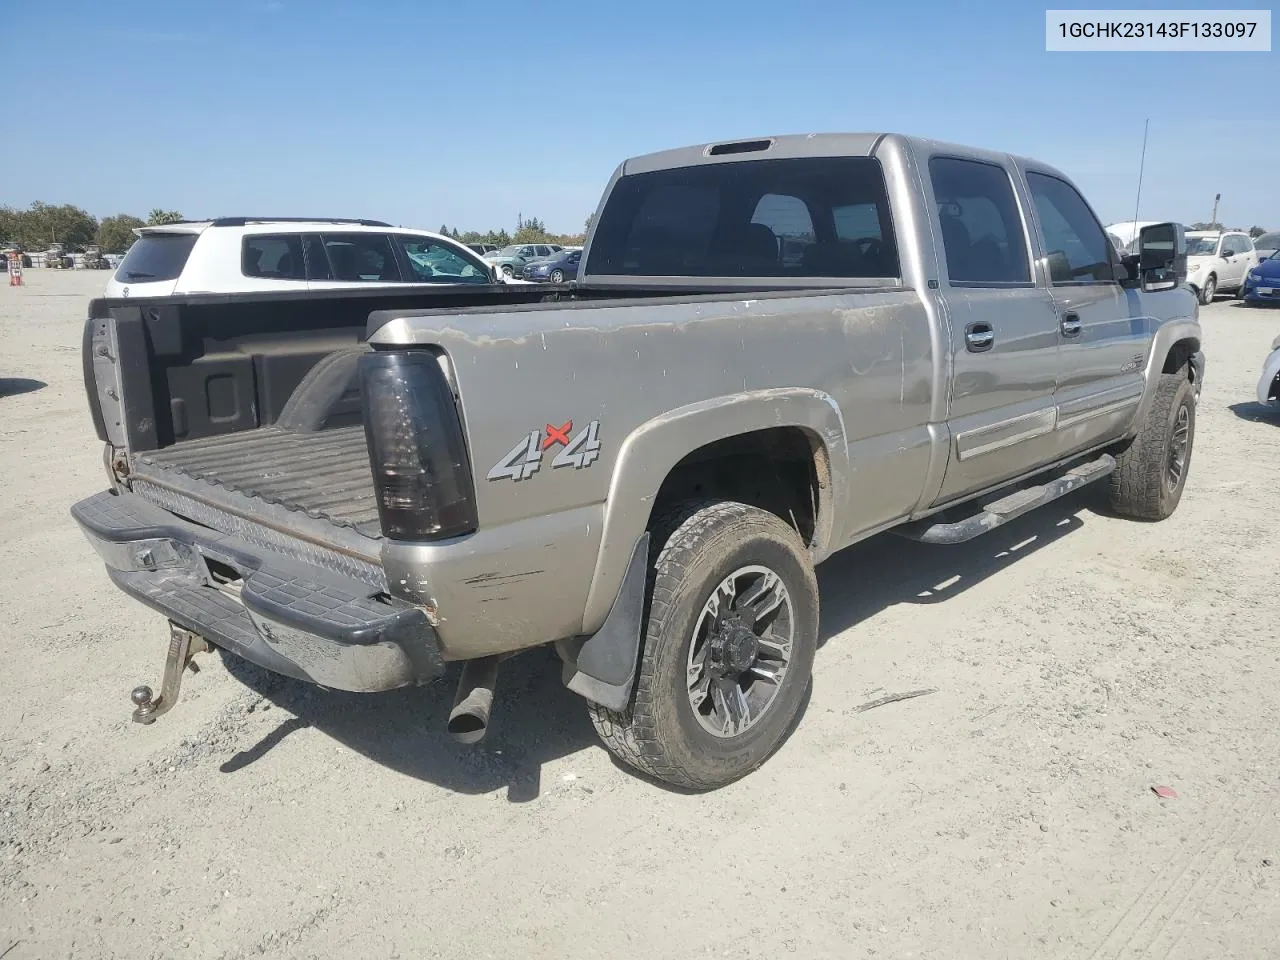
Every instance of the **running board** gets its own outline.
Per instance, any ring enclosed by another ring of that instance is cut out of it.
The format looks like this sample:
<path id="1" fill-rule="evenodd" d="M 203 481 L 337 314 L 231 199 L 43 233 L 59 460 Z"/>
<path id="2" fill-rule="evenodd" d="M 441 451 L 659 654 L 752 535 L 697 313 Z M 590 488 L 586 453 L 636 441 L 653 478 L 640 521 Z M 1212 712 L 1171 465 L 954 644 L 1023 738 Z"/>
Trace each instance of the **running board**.
<path id="1" fill-rule="evenodd" d="M 964 542 L 991 531 L 1028 512 L 1056 500 L 1085 485 L 1110 475 L 1116 468 L 1115 459 L 1108 453 L 1095 460 L 1077 466 L 1066 473 L 1044 484 L 1018 490 L 985 506 L 982 511 L 963 520 L 951 523 L 931 522 L 927 519 L 906 524 L 895 528 L 895 532 L 911 539 L 932 544 L 954 544 Z"/>

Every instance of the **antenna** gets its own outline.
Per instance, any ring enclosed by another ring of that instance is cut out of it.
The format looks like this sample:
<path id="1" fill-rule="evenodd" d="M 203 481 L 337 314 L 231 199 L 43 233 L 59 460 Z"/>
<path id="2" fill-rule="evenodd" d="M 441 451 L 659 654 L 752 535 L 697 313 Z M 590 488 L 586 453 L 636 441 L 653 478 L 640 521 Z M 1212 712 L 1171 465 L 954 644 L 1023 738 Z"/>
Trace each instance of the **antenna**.
<path id="1" fill-rule="evenodd" d="M 1144 132 L 1140 163 L 1140 168 L 1137 189 L 1137 195 L 1135 201 L 1134 226 L 1134 239 L 1137 239 L 1139 209 L 1141 193 L 1145 164 L 1145 155 L 1147 144 L 1147 138 L 1149 123 L 1149 117 L 1144 122 Z"/>

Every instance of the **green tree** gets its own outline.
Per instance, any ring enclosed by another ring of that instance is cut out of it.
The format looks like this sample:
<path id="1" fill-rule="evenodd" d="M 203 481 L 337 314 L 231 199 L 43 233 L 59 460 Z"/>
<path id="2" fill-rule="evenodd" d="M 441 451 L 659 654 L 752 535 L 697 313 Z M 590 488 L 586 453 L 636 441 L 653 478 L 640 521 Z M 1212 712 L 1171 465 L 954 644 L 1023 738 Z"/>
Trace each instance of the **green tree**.
<path id="1" fill-rule="evenodd" d="M 168 211 L 158 208 L 153 208 L 150 212 L 147 219 L 147 225 L 160 225 L 182 221 L 184 217 L 179 211 Z"/>
<path id="2" fill-rule="evenodd" d="M 122 253 L 128 250 L 136 238 L 132 231 L 136 228 L 144 226 L 145 222 L 140 218 L 126 214 L 103 218 L 99 225 L 96 242 L 104 253 Z"/>
<path id="3" fill-rule="evenodd" d="M 595 213 L 593 212 L 587 216 L 584 223 L 584 234 L 591 231 L 591 227 L 594 221 Z"/>
<path id="4" fill-rule="evenodd" d="M 19 230 L 19 241 L 30 248 L 40 248 L 54 242 L 63 243 L 68 250 L 82 248 L 93 241 L 98 227 L 97 220 L 82 209 L 70 204 L 52 205 L 36 201 L 27 211 L 20 213 Z"/>
<path id="5" fill-rule="evenodd" d="M 551 236 L 546 231 L 545 223 L 535 216 L 526 219 L 522 218 L 513 242 L 520 243 L 546 242 L 552 240 Z"/>
<path id="6" fill-rule="evenodd" d="M 1219 222 L 1197 222 L 1190 225 L 1190 230 L 1201 231 L 1222 231 L 1223 225 Z"/>
<path id="7" fill-rule="evenodd" d="M 1267 232 L 1265 228 L 1256 225 L 1250 227 L 1248 232 L 1251 238 L 1256 238 Z M 0 233 L 4 233 L 1 229 Z"/>

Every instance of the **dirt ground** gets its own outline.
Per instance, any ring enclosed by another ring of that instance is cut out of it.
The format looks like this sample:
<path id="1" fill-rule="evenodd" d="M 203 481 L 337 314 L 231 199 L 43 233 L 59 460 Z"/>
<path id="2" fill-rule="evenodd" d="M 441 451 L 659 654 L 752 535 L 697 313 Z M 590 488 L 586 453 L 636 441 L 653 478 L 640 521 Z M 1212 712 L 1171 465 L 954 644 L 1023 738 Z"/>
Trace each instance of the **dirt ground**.
<path id="1" fill-rule="evenodd" d="M 157 686 L 167 635 L 163 619 L 117 592 L 67 514 L 71 503 L 105 486 L 99 447 L 86 411 L 80 368 L 81 318 L 106 274 L 28 271 L 25 288 L 0 288 L 0 562 L 0 958 L 51 957 L 634 957 L 1247 958 L 1280 956 L 1279 651 L 1276 647 L 1280 416 L 1253 404 L 1254 384 L 1280 315 L 1222 300 L 1202 312 L 1208 366 L 1188 487 L 1176 518 L 1159 525 L 1110 518 L 1089 490 L 962 547 L 929 547 L 885 535 L 848 550 L 821 568 L 824 641 L 804 719 L 779 753 L 755 775 L 711 795 L 680 795 L 624 772 L 596 743 L 581 700 L 561 687 L 552 655 L 525 655 L 506 669 L 493 731 L 481 748 L 459 748 L 443 735 L 450 685 L 378 696 L 331 694 L 211 656 L 185 683 L 180 707 L 150 728 L 130 723 L 128 691 L 141 681 Z M 859 713 L 857 704 L 922 687 L 937 693 Z M 1178 798 L 1161 800 L 1151 786 L 1172 786 Z"/>

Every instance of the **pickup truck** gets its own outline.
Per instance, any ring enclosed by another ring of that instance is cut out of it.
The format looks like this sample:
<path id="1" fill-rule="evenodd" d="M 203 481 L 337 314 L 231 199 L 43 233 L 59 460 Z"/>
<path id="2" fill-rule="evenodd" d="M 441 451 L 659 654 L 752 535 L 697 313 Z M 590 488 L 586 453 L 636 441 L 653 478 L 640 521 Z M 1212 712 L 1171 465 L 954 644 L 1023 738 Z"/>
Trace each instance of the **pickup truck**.
<path id="1" fill-rule="evenodd" d="M 322 687 L 371 692 L 429 682 L 462 660 L 449 731 L 469 743 L 486 732 L 500 663 L 525 649 L 554 643 L 568 687 L 582 696 L 605 746 L 638 771 L 688 789 L 715 789 L 759 767 L 779 744 L 805 698 L 820 633 L 815 565 L 852 543 L 888 530 L 942 546 L 975 537 L 1087 483 L 1106 479 L 1114 511 L 1148 521 L 1172 515 L 1187 482 L 1204 361 L 1196 298 L 1185 285 L 1185 238 L 1178 224 L 1146 225 L 1133 255 L 1119 258 L 1092 210 L 1065 174 L 1032 159 L 892 134 L 822 134 L 706 144 L 629 159 L 616 169 L 595 214 L 577 284 L 94 300 L 84 332 L 84 376 L 111 487 L 72 508 L 115 584 L 171 621 L 162 690 L 134 689 L 135 720 L 150 722 L 173 706 L 189 659 L 211 646 Z"/>

